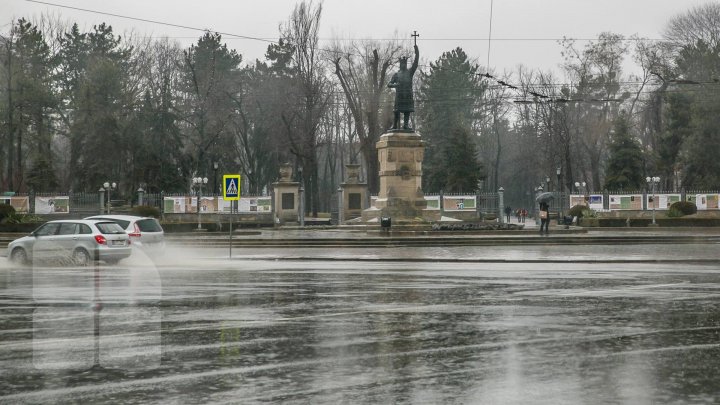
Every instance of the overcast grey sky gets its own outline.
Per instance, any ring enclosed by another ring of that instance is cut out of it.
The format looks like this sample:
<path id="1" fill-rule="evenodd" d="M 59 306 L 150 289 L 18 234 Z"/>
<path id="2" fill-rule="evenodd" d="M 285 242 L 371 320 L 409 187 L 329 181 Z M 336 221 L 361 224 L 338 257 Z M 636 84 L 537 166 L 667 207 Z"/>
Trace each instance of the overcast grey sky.
<path id="1" fill-rule="evenodd" d="M 533 68 L 557 70 L 561 61 L 560 48 L 556 40 L 564 36 L 575 38 L 594 38 L 603 31 L 610 31 L 628 36 L 635 34 L 649 38 L 661 38 L 663 28 L 671 17 L 708 1 L 688 0 L 494 0 L 490 52 L 490 66 L 497 71 L 511 70 L 520 64 Z M 49 4 L 80 8 L 246 36 L 275 40 L 278 36 L 278 25 L 287 19 L 297 0 L 125 0 L 109 1 L 87 0 L 48 0 L 43 4 L 21 0 L 0 0 L 1 32 L 7 32 L 12 19 L 38 16 L 42 13 L 52 13 L 88 29 L 101 22 L 108 22 L 119 33 L 131 29 L 140 34 L 171 37 L 186 45 L 196 41 L 201 32 L 54 6 Z M 381 39 L 396 36 L 407 39 L 414 29 L 421 33 L 418 41 L 423 59 L 435 60 L 444 52 L 460 46 L 483 66 L 487 63 L 491 0 L 324 0 L 321 24 L 321 42 L 327 45 L 332 37 Z M 262 58 L 268 43 L 223 35 L 229 47 L 236 49 L 247 61 Z"/>

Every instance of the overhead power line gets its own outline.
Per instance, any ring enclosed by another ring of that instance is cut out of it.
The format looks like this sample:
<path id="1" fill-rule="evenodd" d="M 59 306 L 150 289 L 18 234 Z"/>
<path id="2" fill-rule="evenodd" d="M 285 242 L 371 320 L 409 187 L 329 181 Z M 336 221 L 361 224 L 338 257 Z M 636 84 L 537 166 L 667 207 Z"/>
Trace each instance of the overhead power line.
<path id="1" fill-rule="evenodd" d="M 205 28 L 201 28 L 184 25 L 169 23 L 161 21 L 147 19 L 136 17 L 128 16 L 112 13 L 76 7 L 36 0 L 25 0 L 28 2 L 42 4 L 62 8 L 75 10 L 97 14 L 111 16 L 126 19 L 151 23 L 179 28 L 201 31 L 212 31 L 222 35 L 231 36 L 244 39 L 260 41 L 270 43 L 276 43 L 277 41 L 270 40 L 263 38 L 249 36 L 231 33 L 216 31 Z"/>

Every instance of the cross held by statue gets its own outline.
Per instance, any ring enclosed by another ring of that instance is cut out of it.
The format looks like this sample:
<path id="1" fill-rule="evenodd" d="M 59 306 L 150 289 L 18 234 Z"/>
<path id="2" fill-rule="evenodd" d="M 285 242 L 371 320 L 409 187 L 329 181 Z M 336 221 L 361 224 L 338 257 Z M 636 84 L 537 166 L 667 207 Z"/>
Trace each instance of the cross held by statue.
<path id="1" fill-rule="evenodd" d="M 417 37 L 419 37 L 419 33 L 418 35 L 417 31 L 414 31 L 411 35 L 414 39 L 414 45 L 417 45 Z"/>

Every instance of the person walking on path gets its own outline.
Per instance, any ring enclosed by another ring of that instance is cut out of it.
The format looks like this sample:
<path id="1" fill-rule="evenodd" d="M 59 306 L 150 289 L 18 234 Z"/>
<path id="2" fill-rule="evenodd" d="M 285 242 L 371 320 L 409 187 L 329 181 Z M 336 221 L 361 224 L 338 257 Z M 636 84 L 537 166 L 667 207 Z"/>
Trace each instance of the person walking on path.
<path id="1" fill-rule="evenodd" d="M 511 217 L 512 209 L 510 206 L 506 206 L 504 210 L 506 217 L 506 223 L 510 223 L 511 221 Z"/>
<path id="2" fill-rule="evenodd" d="M 541 202 L 540 205 L 540 218 L 541 222 L 540 227 L 540 233 L 542 234 L 544 228 L 544 233 L 547 234 L 549 233 L 548 229 L 549 221 L 549 205 L 545 202 Z"/>

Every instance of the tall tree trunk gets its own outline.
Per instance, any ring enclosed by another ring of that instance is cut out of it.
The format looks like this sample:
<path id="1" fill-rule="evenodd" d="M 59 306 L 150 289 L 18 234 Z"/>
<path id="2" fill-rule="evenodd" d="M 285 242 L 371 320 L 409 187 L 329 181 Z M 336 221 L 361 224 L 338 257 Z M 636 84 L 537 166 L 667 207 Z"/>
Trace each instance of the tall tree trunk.
<path id="1" fill-rule="evenodd" d="M 7 124 L 8 128 L 7 151 L 7 172 L 6 174 L 7 190 L 14 190 L 14 122 L 13 124 L 14 109 L 12 95 L 12 50 L 11 43 L 9 40 L 6 45 L 7 58 L 7 84 L 8 106 L 8 119 Z"/>

